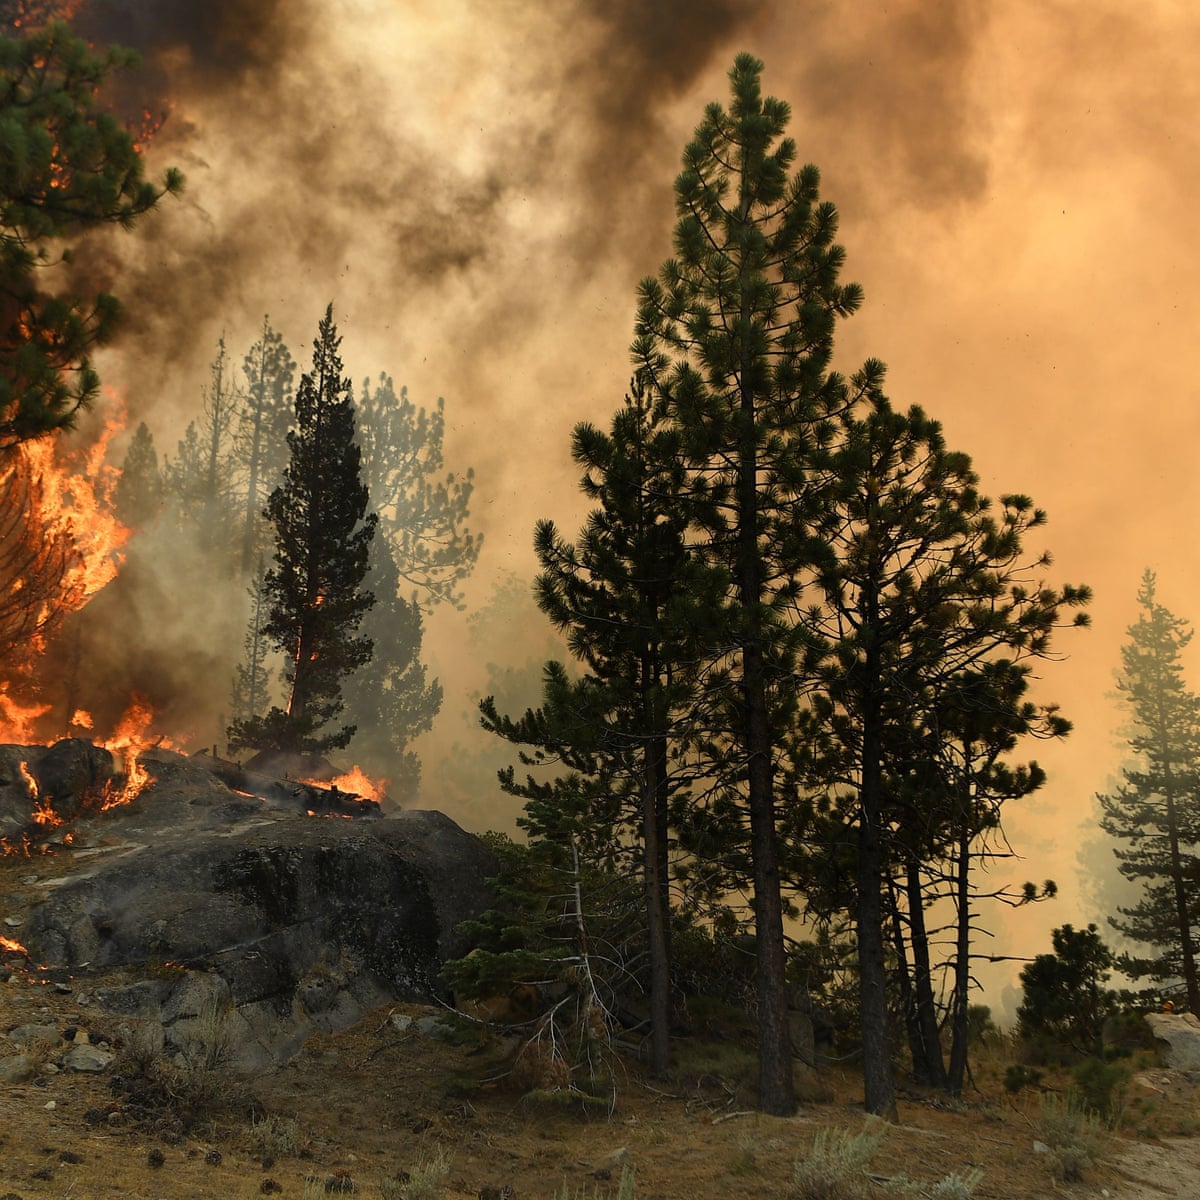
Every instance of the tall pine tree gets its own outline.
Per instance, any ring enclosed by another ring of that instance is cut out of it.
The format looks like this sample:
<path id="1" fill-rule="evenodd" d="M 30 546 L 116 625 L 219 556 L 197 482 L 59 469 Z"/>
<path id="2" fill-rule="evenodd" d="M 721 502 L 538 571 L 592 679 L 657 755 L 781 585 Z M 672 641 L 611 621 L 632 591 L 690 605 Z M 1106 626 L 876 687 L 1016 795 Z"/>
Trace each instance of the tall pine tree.
<path id="1" fill-rule="evenodd" d="M 833 205 L 819 200 L 819 174 L 811 165 L 792 175 L 796 145 L 785 136 L 789 105 L 760 93 L 761 62 L 742 53 L 730 73 L 734 101 L 728 111 L 712 102 L 685 152 L 676 190 L 675 257 L 641 285 L 633 357 L 653 398 L 679 426 L 690 474 L 689 513 L 698 531 L 696 551 L 729 573 L 731 584 L 723 605 L 733 634 L 722 657 L 729 683 L 731 740 L 714 765 L 742 798 L 750 834 L 759 1009 L 759 1104 L 767 1112 L 786 1115 L 796 1107 L 787 1008 L 776 784 L 775 737 L 794 712 L 797 645 L 779 607 L 804 569 L 804 543 L 784 531 L 809 525 L 814 497 L 811 468 L 828 417 L 849 402 L 844 380 L 829 371 L 835 322 L 860 306 L 860 288 L 837 283 L 844 252 L 835 242 L 837 215 Z M 777 552 L 786 542 L 796 552 L 788 562 Z"/>
<path id="2" fill-rule="evenodd" d="M 1109 921 L 1125 935 L 1158 951 L 1153 956 L 1121 956 L 1120 968 L 1134 978 L 1148 977 L 1160 983 L 1182 979 L 1190 1012 L 1200 1015 L 1200 982 L 1197 977 L 1195 926 L 1200 919 L 1200 787 L 1200 700 L 1183 682 L 1182 653 L 1192 639 L 1192 630 L 1158 601 L 1155 574 L 1147 569 L 1137 597 L 1141 610 L 1121 651 L 1123 670 L 1119 685 L 1134 721 L 1129 743 L 1138 764 L 1123 768 L 1124 783 L 1112 794 L 1097 796 L 1104 813 L 1101 824 L 1105 831 L 1124 844 L 1114 850 L 1122 875 L 1143 884 L 1144 898 Z"/>
<path id="3" fill-rule="evenodd" d="M 372 593 L 363 590 L 377 518 L 367 513 L 368 491 L 361 478 L 351 385 L 342 374 L 340 343 L 330 305 L 319 325 L 310 373 L 303 375 L 295 401 L 295 428 L 287 435 L 291 456 L 282 484 L 271 495 L 267 508 L 275 535 L 275 558 L 263 584 L 270 606 L 263 630 L 270 642 L 285 655 L 289 694 L 287 706 L 230 726 L 230 744 L 309 755 L 346 746 L 355 733 L 354 725 L 327 728 L 343 713 L 342 679 L 370 661 L 373 644 L 358 629 L 373 603 Z"/>

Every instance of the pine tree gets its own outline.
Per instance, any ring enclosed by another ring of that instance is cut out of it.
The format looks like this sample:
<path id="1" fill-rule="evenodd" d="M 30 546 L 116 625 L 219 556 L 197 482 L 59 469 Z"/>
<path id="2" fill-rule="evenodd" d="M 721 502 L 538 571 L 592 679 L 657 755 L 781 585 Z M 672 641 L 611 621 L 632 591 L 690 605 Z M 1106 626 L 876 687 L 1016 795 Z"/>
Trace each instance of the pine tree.
<path id="1" fill-rule="evenodd" d="M 363 477 L 370 490 L 370 508 L 379 515 L 381 535 L 388 541 L 399 577 L 425 606 L 441 603 L 462 607 L 460 584 L 473 571 L 483 540 L 466 527 L 474 484 L 471 468 L 462 476 L 444 472 L 444 401 L 439 397 L 434 413 L 414 404 L 403 387 L 397 397 L 391 377 L 382 373 L 373 389 L 369 379 L 362 386 L 358 407 Z"/>
<path id="2" fill-rule="evenodd" d="M 21 37 L 0 37 L 0 312 L 0 448 L 72 425 L 79 410 L 92 404 L 100 384 L 90 359 L 91 351 L 114 336 L 120 309 L 113 295 L 77 296 L 54 275 L 53 267 L 69 258 L 69 241 L 96 227 L 112 223 L 128 228 L 166 193 L 180 190 L 183 177 L 172 168 L 157 185 L 144 179 L 142 159 L 132 136 L 102 104 L 101 89 L 108 76 L 136 64 L 133 52 L 113 47 L 96 52 L 57 21 Z"/>
<path id="3" fill-rule="evenodd" d="M 146 423 L 142 420 L 137 427 L 122 464 L 120 476 L 114 492 L 114 503 L 117 516 L 125 525 L 140 529 L 149 524 L 163 508 L 164 486 L 152 434 Z"/>
<path id="4" fill-rule="evenodd" d="M 378 520 L 367 512 L 368 491 L 361 478 L 351 385 L 342 375 L 340 344 L 330 304 L 318 327 L 311 372 L 302 377 L 295 404 L 295 427 L 288 435 L 291 457 L 283 481 L 267 502 L 275 537 L 275 557 L 263 583 L 270 607 L 262 632 L 285 656 L 289 698 L 285 707 L 230 726 L 231 745 L 309 754 L 345 747 L 356 732 L 353 724 L 327 729 L 343 713 L 342 680 L 371 660 L 372 642 L 358 631 L 375 598 L 362 587 L 369 565 L 370 548 Z"/>
<path id="5" fill-rule="evenodd" d="M 669 1065 L 671 904 L 668 835 L 670 808 L 681 801 L 681 781 L 670 765 L 677 722 L 684 721 L 696 688 L 694 665 L 708 610 L 719 607 L 709 572 L 688 554 L 685 538 L 688 511 L 679 499 L 684 480 L 676 431 L 658 423 L 639 379 L 606 433 L 584 422 L 573 433 L 573 458 L 584 470 L 582 489 L 596 504 L 577 543 L 566 542 L 551 521 L 538 522 L 534 543 L 542 569 L 534 586 L 539 606 L 567 636 L 569 649 L 588 674 L 568 687 L 555 675 L 548 676 L 545 712 L 560 741 L 590 748 L 599 770 L 595 783 L 621 802 L 616 815 L 609 804 L 575 813 L 574 829 L 600 822 L 611 839 L 622 825 L 641 849 L 640 871 L 645 900 L 653 1070 L 661 1074 Z M 511 736 L 511 727 L 490 721 L 497 731 Z"/>
<path id="6" fill-rule="evenodd" d="M 268 646 L 263 631 L 266 621 L 268 601 L 265 586 L 265 565 L 260 557 L 253 584 L 247 590 L 250 607 L 250 615 L 244 642 L 244 660 L 236 667 L 231 699 L 231 710 L 234 723 L 248 721 L 266 709 L 270 696 L 270 671 L 267 659 Z"/>
<path id="7" fill-rule="evenodd" d="M 733 630 L 731 649 L 723 658 L 731 685 L 730 740 L 719 769 L 741 795 L 749 821 L 759 994 L 759 1103 L 767 1113 L 790 1113 L 795 1105 L 787 1011 L 774 741 L 794 710 L 797 643 L 779 610 L 780 599 L 792 596 L 807 553 L 801 540 L 787 534 L 790 561 L 777 554 L 788 530 L 809 526 L 813 499 L 811 465 L 830 415 L 849 403 L 845 381 L 829 370 L 835 321 L 860 306 L 860 288 L 836 282 L 844 255 L 834 239 L 838 222 L 835 207 L 818 199 L 819 173 L 810 165 L 791 175 L 796 146 L 783 135 L 790 114 L 786 103 L 760 95 L 761 62 L 743 53 L 730 73 L 734 101 L 729 111 L 712 102 L 686 151 L 676 187 L 675 257 L 641 285 L 633 358 L 655 401 L 680 428 L 691 475 L 690 515 L 699 532 L 697 552 L 728 572 L 731 584 L 724 606 Z"/>
<path id="8" fill-rule="evenodd" d="M 272 328 L 268 317 L 264 316 L 261 335 L 242 360 L 246 385 L 243 405 L 238 415 L 234 443 L 234 455 L 244 474 L 244 522 L 241 551 L 242 574 L 247 576 L 265 549 L 269 535 L 269 527 L 263 519 L 265 503 L 286 466 L 288 457 L 287 436 L 293 413 L 293 387 L 295 364 L 280 334 Z"/>
<path id="9" fill-rule="evenodd" d="M 1124 782 L 1113 794 L 1097 796 L 1103 810 L 1102 829 L 1125 845 L 1114 850 L 1121 874 L 1144 885 L 1144 899 L 1109 920 L 1119 932 L 1158 951 L 1153 957 L 1121 956 L 1120 969 L 1135 978 L 1149 977 L 1158 981 L 1182 979 L 1190 1012 L 1200 1014 L 1200 981 L 1197 976 L 1195 927 L 1200 918 L 1200 856 L 1196 849 L 1200 842 L 1200 699 L 1184 685 L 1182 653 L 1192 639 L 1192 630 L 1157 600 L 1156 575 L 1147 569 L 1137 597 L 1141 610 L 1122 649 L 1122 674 L 1119 685 L 1134 721 L 1129 743 L 1139 762 L 1122 770 Z"/>
<path id="10" fill-rule="evenodd" d="M 423 638 L 423 616 L 418 604 L 399 595 L 400 578 L 386 539 L 376 536 L 371 549 L 372 565 L 365 583 L 375 602 L 363 620 L 362 632 L 373 644 L 372 659 L 347 678 L 343 688 L 346 718 L 358 727 L 352 743 L 354 754 L 368 770 L 388 779 L 390 797 L 402 803 L 416 798 L 420 779 L 420 764 L 410 745 L 415 736 L 430 729 L 442 703 L 443 691 L 437 680 L 428 681 L 426 669 L 420 658 Z"/>
<path id="11" fill-rule="evenodd" d="M 892 923 L 905 922 L 913 961 L 905 961 L 902 931 L 894 929 L 904 987 L 911 985 L 909 1027 L 915 1070 L 935 1086 L 957 1088 L 964 1063 L 956 1058 L 948 1076 L 943 1065 L 924 913 L 924 865 L 955 858 L 954 886 L 940 878 L 960 907 L 956 941 L 961 1015 L 966 1016 L 973 839 L 996 824 L 1001 800 L 1026 794 L 1042 776 L 1005 767 L 1001 759 L 1023 734 L 1063 735 L 1068 723 L 1023 701 L 1028 658 L 1046 656 L 1061 610 L 1082 607 L 1090 596 L 1084 587 L 1049 588 L 1035 575 L 1048 560 L 1022 563 L 1022 536 L 1045 520 L 1023 497 L 1005 497 L 997 520 L 965 455 L 947 450 L 939 425 L 918 408 L 896 413 L 878 390 L 882 369 L 870 363 L 859 390 L 868 400 L 865 413 L 846 412 L 829 466 L 838 484 L 826 518 L 827 552 L 818 571 L 825 604 L 799 615 L 823 650 L 821 691 L 813 696 L 811 722 L 825 740 L 815 762 L 843 828 L 831 831 L 853 866 L 867 1106 L 884 1114 L 894 1106 L 888 1031 L 885 902 L 892 903 Z"/>
<path id="12" fill-rule="evenodd" d="M 235 414 L 240 402 L 222 335 L 218 341 L 217 354 L 210 366 L 210 382 L 204 393 L 201 431 L 204 442 L 202 489 L 203 503 L 197 515 L 200 548 L 207 558 L 223 557 L 236 570 L 236 560 L 231 553 L 228 530 L 235 512 L 230 481 L 231 450 L 230 445 Z"/>

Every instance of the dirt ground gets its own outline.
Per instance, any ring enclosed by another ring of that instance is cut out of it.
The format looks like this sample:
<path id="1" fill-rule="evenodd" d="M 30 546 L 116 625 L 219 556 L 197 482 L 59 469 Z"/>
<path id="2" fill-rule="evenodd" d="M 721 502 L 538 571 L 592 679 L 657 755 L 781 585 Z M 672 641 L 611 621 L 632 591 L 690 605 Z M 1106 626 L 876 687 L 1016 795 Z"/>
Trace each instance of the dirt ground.
<path id="1" fill-rule="evenodd" d="M 0 1022 L 0 1066 L 21 1051 L 5 1035 L 24 1024 L 45 1024 L 117 1051 L 116 1060 L 97 1074 L 53 1069 L 65 1044 L 25 1046 L 33 1065 L 26 1077 L 0 1084 L 0 1200 L 112 1200 L 234 1200 L 269 1194 L 306 1199 L 343 1192 L 395 1200 L 419 1197 L 420 1174 L 442 1163 L 445 1174 L 423 1195 L 491 1200 L 552 1200 L 616 1196 L 622 1170 L 632 1169 L 640 1200 L 776 1199 L 787 1196 L 794 1167 L 822 1128 L 862 1129 L 861 1080 L 851 1066 L 799 1072 L 802 1111 L 788 1120 L 754 1113 L 746 1048 L 714 1040 L 680 1039 L 677 1068 L 668 1080 L 646 1079 L 633 1052 L 621 1059 L 615 1108 L 589 1115 L 551 1095 L 531 1099 L 512 1086 L 504 1044 L 470 1029 L 449 1040 L 420 1019 L 445 1015 L 409 1005 L 380 1009 L 343 1033 L 312 1038 L 298 1058 L 278 1070 L 252 1079 L 205 1074 L 204 1104 L 177 1078 L 179 1095 L 146 1096 L 128 1076 L 138 1030 L 90 1003 L 90 993 L 105 980 L 43 973 L 12 954 L 0 957 Z M 904 1174 L 927 1193 L 946 1174 L 984 1171 L 974 1194 L 986 1200 L 1088 1197 L 1137 1200 L 1200 1197 L 1200 1140 L 1175 1135 L 1199 1127 L 1196 1089 L 1176 1075 L 1147 1066 L 1128 1090 L 1121 1136 L 1107 1136 L 1097 1161 L 1074 1183 L 1056 1179 L 1047 1154 L 1039 1152 L 1039 1093 L 1028 1089 L 1013 1097 L 1002 1086 L 1006 1049 L 998 1046 L 980 1056 L 976 1089 L 959 1105 L 903 1090 L 898 1125 L 889 1128 L 871 1163 L 872 1192 L 884 1197 L 886 1180 Z M 0 859 L 0 910 L 30 868 Z"/>

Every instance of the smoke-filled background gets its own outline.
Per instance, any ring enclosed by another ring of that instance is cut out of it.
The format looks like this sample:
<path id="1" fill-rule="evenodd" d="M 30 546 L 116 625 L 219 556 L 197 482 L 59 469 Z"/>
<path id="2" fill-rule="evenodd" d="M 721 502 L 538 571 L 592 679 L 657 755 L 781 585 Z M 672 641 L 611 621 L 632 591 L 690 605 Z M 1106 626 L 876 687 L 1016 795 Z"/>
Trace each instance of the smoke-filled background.
<path id="1" fill-rule="evenodd" d="M 317 320 L 332 299 L 354 380 L 387 371 L 422 405 L 446 397 L 448 470 L 477 472 L 471 525 L 486 537 L 465 613 L 439 612 L 427 627 L 425 656 L 447 692 L 441 717 L 423 743 L 422 805 L 442 808 L 472 828 L 510 825 L 516 806 L 486 781 L 505 754 L 474 729 L 474 699 L 553 650 L 546 624 L 527 599 L 533 521 L 549 515 L 571 533 L 585 514 L 567 449 L 571 427 L 583 418 L 605 423 L 627 387 L 636 284 L 671 252 L 672 186 L 681 151 L 709 100 L 727 98 L 726 72 L 740 49 L 765 59 L 765 89 L 791 102 L 800 157 L 821 167 L 824 196 L 839 205 L 849 278 L 863 283 L 867 302 L 839 333 L 839 366 L 850 371 L 867 355 L 887 361 L 892 401 L 920 404 L 943 421 L 950 445 L 972 454 L 988 493 L 1027 492 L 1051 517 L 1028 550 L 1054 552 L 1053 581 L 1092 584 L 1094 628 L 1059 638 L 1063 661 L 1044 664 L 1034 698 L 1058 702 L 1077 728 L 1062 745 L 1026 747 L 1051 774 L 1041 794 L 1008 809 L 1005 826 L 1024 861 L 999 865 L 996 880 L 1057 879 L 1059 900 L 995 919 L 997 954 L 1046 953 L 1050 926 L 1099 920 L 1111 909 L 1111 851 L 1095 831 L 1094 791 L 1108 787 L 1121 758 L 1112 682 L 1143 567 L 1157 568 L 1161 600 L 1189 620 L 1200 613 L 1200 573 L 1191 533 L 1200 485 L 1192 344 L 1200 319 L 1200 230 L 1197 225 L 1200 16 L 1189 3 L 1054 0 L 752 3 L 744 0 L 442 0 L 253 0 L 90 0 L 74 22 L 90 38 L 136 46 L 145 58 L 126 101 L 167 118 L 149 152 L 152 171 L 175 163 L 188 174 L 185 196 L 166 201 L 131 234 L 97 239 L 84 262 L 107 276 L 128 310 L 124 337 L 99 365 L 168 454 L 201 405 L 201 389 L 222 332 L 237 363 L 268 313 L 304 370 Z M 156 645 L 172 644 L 173 713 L 188 713 L 198 741 L 215 741 L 228 698 L 226 609 L 207 594 L 180 595 L 166 570 L 115 633 L 125 655 L 151 625 Z M 987 977 L 991 1003 L 1011 1010 L 1015 965 Z"/>

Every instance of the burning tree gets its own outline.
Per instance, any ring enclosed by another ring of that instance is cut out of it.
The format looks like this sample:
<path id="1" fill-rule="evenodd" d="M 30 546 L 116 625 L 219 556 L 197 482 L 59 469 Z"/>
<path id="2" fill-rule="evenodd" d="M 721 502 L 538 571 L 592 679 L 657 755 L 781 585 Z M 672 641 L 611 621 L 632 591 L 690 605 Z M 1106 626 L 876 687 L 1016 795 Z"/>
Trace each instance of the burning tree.
<path id="1" fill-rule="evenodd" d="M 302 377 L 295 401 L 295 428 L 287 435 L 291 456 L 282 484 L 271 494 L 267 509 L 275 534 L 275 561 L 262 583 L 269 608 L 261 631 L 270 643 L 286 655 L 290 695 L 285 710 L 274 706 L 266 715 L 236 721 L 229 729 L 231 746 L 309 754 L 345 747 L 356 732 L 353 724 L 325 731 L 343 713 L 342 679 L 371 660 L 372 641 L 357 632 L 375 597 L 362 589 L 378 518 L 367 514 L 368 490 L 361 478 L 351 386 L 341 373 L 340 342 L 329 305 L 314 344 L 312 372 Z"/>
<path id="2" fill-rule="evenodd" d="M 42 521 L 42 483 L 29 456 L 19 451 L 9 454 L 0 466 L 0 647 L 5 659 L 27 655 L 31 643 L 44 636 L 62 610 L 57 601 L 66 576 L 77 557 L 69 526 Z M 0 670 L 13 664 L 0 660 Z"/>
<path id="3" fill-rule="evenodd" d="M 100 385 L 88 352 L 112 336 L 120 310 L 115 297 L 103 292 L 91 298 L 74 295 L 58 280 L 43 288 L 41 270 L 69 260 L 69 250 L 56 248 L 61 241 L 108 222 L 128 227 L 166 193 L 180 190 L 183 176 L 171 168 L 157 185 L 143 178 L 143 162 L 133 136 L 104 106 L 100 96 L 108 74 L 136 65 L 136 54 L 115 46 L 96 52 L 57 21 L 21 37 L 0 38 L 0 449 L 72 424 L 79 410 L 93 402 Z"/>

